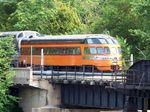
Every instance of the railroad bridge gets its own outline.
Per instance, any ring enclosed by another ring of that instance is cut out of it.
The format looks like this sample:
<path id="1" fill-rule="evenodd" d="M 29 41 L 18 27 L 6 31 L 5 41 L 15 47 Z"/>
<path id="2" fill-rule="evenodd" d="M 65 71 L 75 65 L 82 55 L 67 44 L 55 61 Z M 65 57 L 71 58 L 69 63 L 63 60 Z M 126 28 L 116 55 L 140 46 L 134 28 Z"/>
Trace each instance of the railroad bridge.
<path id="1" fill-rule="evenodd" d="M 33 112 L 35 112 L 38 107 L 43 106 L 49 105 L 58 106 L 64 108 L 89 108 L 118 109 L 122 109 L 126 112 L 136 112 L 137 110 L 141 110 L 145 111 L 150 108 L 150 104 L 149 100 L 150 96 L 150 60 L 142 60 L 135 63 L 127 70 L 115 70 L 110 73 L 106 72 L 95 72 L 94 69 L 90 72 L 83 69 L 83 71 L 76 71 L 76 69 L 73 71 L 68 71 L 67 69 L 64 71 L 58 71 L 55 69 L 45 71 L 44 72 L 42 68 L 41 71 L 33 70 L 30 68 L 13 68 L 16 72 L 16 76 L 14 78 L 14 88 L 18 88 L 20 92 L 22 99 L 20 105 L 23 106 L 25 112 L 31 112 L 31 107 Z M 27 98 L 29 101 L 34 99 L 36 103 L 32 102 L 33 103 L 28 105 L 25 103 L 28 103 Z M 32 99 L 29 93 L 28 96 L 23 96 L 28 92 L 32 92 Z M 40 92 L 36 93 L 39 89 L 40 87 Z M 28 86 L 28 91 L 26 90 Z M 41 100 L 39 103 L 39 99 Z M 30 109 L 25 108 L 30 108 Z"/>

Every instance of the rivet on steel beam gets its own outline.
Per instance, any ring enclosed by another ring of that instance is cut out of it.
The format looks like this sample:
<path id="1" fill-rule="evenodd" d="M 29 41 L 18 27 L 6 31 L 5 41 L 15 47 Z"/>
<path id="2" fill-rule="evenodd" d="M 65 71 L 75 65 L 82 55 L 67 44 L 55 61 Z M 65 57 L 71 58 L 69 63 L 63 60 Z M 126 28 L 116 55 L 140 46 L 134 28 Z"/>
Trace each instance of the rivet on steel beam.
<path id="1" fill-rule="evenodd" d="M 73 80 L 72 83 L 75 84 L 77 83 L 77 80 Z"/>
<path id="2" fill-rule="evenodd" d="M 96 82 L 92 81 L 91 80 L 90 85 L 95 85 L 95 83 Z"/>
<path id="3" fill-rule="evenodd" d="M 63 82 L 64 84 L 68 84 L 70 82 L 68 80 L 64 80 Z"/>
<path id="4" fill-rule="evenodd" d="M 86 84 L 86 82 L 87 81 L 83 80 L 82 79 L 81 84 Z"/>

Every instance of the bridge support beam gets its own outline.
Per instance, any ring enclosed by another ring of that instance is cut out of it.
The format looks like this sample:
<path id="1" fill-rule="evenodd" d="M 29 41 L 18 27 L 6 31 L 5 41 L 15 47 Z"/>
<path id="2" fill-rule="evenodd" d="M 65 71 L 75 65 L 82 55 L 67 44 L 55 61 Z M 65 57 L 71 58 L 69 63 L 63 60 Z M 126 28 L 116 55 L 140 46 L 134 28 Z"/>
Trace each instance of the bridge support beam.
<path id="1" fill-rule="evenodd" d="M 148 98 L 144 98 L 144 110 L 143 108 L 142 112 L 147 112 L 148 108 Z"/>
<path id="2" fill-rule="evenodd" d="M 137 109 L 137 101 L 135 97 L 126 96 L 125 108 L 124 108 L 123 112 L 138 112 Z"/>

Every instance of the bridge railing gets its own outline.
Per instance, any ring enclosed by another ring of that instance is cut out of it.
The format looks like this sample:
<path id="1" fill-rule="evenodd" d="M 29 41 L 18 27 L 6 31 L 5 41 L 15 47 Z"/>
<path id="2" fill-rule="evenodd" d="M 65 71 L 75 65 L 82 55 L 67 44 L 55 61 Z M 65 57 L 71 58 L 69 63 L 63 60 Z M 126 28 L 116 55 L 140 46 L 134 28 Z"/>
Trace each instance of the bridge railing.
<path id="1" fill-rule="evenodd" d="M 91 84 L 106 84 L 106 83 L 110 84 L 114 83 L 126 85 L 132 85 L 136 86 L 141 87 L 145 86 L 150 85 L 150 76 L 145 71 L 141 71 L 132 69 L 128 70 L 121 70 L 103 71 L 97 71 L 95 67 L 88 67 L 84 66 L 86 67 L 82 67 L 82 69 L 77 67 L 71 67 L 73 68 L 68 67 L 64 67 L 63 69 L 60 67 L 52 67 L 48 69 L 44 69 L 40 71 L 37 71 L 37 67 L 36 70 L 33 70 L 33 74 L 36 75 L 40 75 L 42 79 L 43 78 L 48 78 L 54 83 L 79 83 L 86 84 L 84 83 Z"/>
<path id="2" fill-rule="evenodd" d="M 37 59 L 33 59 L 32 62 L 33 65 L 32 66 L 27 64 L 22 67 L 28 67 L 30 66 L 33 70 L 33 74 L 35 75 L 39 75 L 42 77 L 40 78 L 46 77 L 50 79 L 51 79 L 52 82 L 57 83 L 70 83 L 68 82 L 75 83 L 89 83 L 91 82 L 95 84 L 99 84 L 107 82 L 108 83 L 121 83 L 125 85 L 135 85 L 139 87 L 142 87 L 150 85 L 150 72 L 146 71 L 142 71 L 135 69 L 124 70 L 123 66 L 122 68 L 121 66 L 120 70 L 115 69 L 117 70 L 106 71 L 106 69 L 110 68 L 110 66 L 101 66 L 97 67 L 102 70 L 101 71 L 97 71 L 96 67 L 87 66 L 75 67 L 59 67 L 61 66 L 54 67 L 36 66 L 37 61 L 35 60 Z M 15 61 L 15 65 L 19 66 L 20 65 L 16 62 Z M 26 61 L 31 61 L 30 59 L 26 58 Z M 36 57 L 39 58 L 41 57 Z"/>

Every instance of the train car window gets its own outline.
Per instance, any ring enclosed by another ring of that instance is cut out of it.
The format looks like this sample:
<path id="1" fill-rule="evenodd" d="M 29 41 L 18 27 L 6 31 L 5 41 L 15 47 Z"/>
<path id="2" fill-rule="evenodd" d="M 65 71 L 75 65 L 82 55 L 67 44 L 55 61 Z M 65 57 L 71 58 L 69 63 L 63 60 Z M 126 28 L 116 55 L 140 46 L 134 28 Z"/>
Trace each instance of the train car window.
<path id="1" fill-rule="evenodd" d="M 93 43 L 92 39 L 86 39 L 87 44 L 93 44 Z"/>
<path id="2" fill-rule="evenodd" d="M 40 55 L 39 48 L 34 48 L 32 49 L 33 55 Z"/>
<path id="3" fill-rule="evenodd" d="M 32 48 L 32 53 L 34 56 L 35 52 L 35 48 Z"/>
<path id="4" fill-rule="evenodd" d="M 46 47 L 46 51 L 45 51 L 47 55 L 51 54 L 51 49 L 47 48 Z"/>
<path id="5" fill-rule="evenodd" d="M 44 48 L 44 54 L 47 55 L 71 55 L 72 54 L 76 55 L 77 54 L 81 54 L 80 48 L 76 47 L 66 47 L 62 48 L 58 47 L 56 48 Z M 33 52 L 34 50 L 34 54 L 37 54 L 37 51 L 34 47 Z"/>
<path id="6" fill-rule="evenodd" d="M 84 53 L 86 54 L 90 54 L 90 50 L 87 46 L 85 49 L 84 47 Z"/>
<path id="7" fill-rule="evenodd" d="M 85 40 L 85 44 L 107 44 L 111 42 L 107 42 L 106 39 L 102 38 L 90 38 Z M 111 43 L 113 43 L 112 40 Z"/>
<path id="8" fill-rule="evenodd" d="M 117 40 L 114 39 L 115 43 L 118 44 L 119 44 Z"/>
<path id="9" fill-rule="evenodd" d="M 60 54 L 60 48 L 56 48 L 56 53 L 57 55 Z"/>
<path id="10" fill-rule="evenodd" d="M 57 55 L 60 54 L 61 50 L 60 48 L 57 48 Z"/>
<path id="11" fill-rule="evenodd" d="M 75 54 L 81 54 L 81 52 L 80 48 L 75 48 Z"/>
<path id="12" fill-rule="evenodd" d="M 106 54 L 110 54 L 110 50 L 109 47 L 104 47 L 104 53 Z"/>
<path id="13" fill-rule="evenodd" d="M 49 49 L 48 48 L 44 48 L 44 55 L 48 55 L 49 53 Z"/>
<path id="14" fill-rule="evenodd" d="M 92 39 L 94 45 L 95 44 L 100 44 L 100 43 L 99 39 L 95 38 Z"/>
<path id="15" fill-rule="evenodd" d="M 98 47 L 97 49 L 97 53 L 100 54 L 104 54 L 104 50 L 103 47 Z"/>
<path id="16" fill-rule="evenodd" d="M 31 52 L 30 48 L 21 48 L 21 54 L 24 55 L 30 55 L 31 53 Z"/>
<path id="17" fill-rule="evenodd" d="M 111 50 L 112 55 L 113 54 L 117 54 L 117 51 L 115 47 L 112 47 Z"/>
<path id="18" fill-rule="evenodd" d="M 88 44 L 100 44 L 100 43 L 99 39 L 95 38 L 88 38 L 90 39 L 86 39 L 85 43 Z"/>
<path id="19" fill-rule="evenodd" d="M 28 55 L 32 54 L 31 53 L 31 48 L 27 48 L 28 50 Z"/>
<path id="20" fill-rule="evenodd" d="M 24 55 L 27 55 L 28 53 L 28 49 L 26 48 L 24 48 Z"/>
<path id="21" fill-rule="evenodd" d="M 87 46 L 84 50 L 84 53 L 87 54 L 97 54 L 96 48 L 92 47 L 88 48 Z"/>
<path id="22" fill-rule="evenodd" d="M 20 49 L 20 54 L 23 55 L 23 48 Z"/>
<path id="23" fill-rule="evenodd" d="M 118 51 L 120 55 L 121 53 L 122 52 L 120 47 L 118 47 Z"/>
<path id="24" fill-rule="evenodd" d="M 114 41 L 113 43 L 112 39 L 107 38 L 108 43 L 110 44 L 114 44 Z"/>
<path id="25" fill-rule="evenodd" d="M 52 55 L 53 53 L 53 48 L 48 48 L 49 54 Z"/>
<path id="26" fill-rule="evenodd" d="M 24 48 L 22 48 L 20 49 L 21 55 L 24 55 Z"/>
<path id="27" fill-rule="evenodd" d="M 59 48 L 59 54 L 63 54 L 63 48 Z"/>
<path id="28" fill-rule="evenodd" d="M 108 43 L 105 39 L 101 38 L 99 38 L 100 44 L 108 44 Z"/>
<path id="29" fill-rule="evenodd" d="M 57 54 L 57 48 L 53 48 L 53 54 Z"/>
<path id="30" fill-rule="evenodd" d="M 73 54 L 73 49 L 75 48 L 69 48 L 69 54 Z"/>
<path id="31" fill-rule="evenodd" d="M 115 44 L 119 44 L 117 40 L 116 39 L 112 39 L 114 43 Z"/>
<path id="32" fill-rule="evenodd" d="M 76 48 L 73 48 L 72 54 L 75 55 L 76 53 Z"/>
<path id="33" fill-rule="evenodd" d="M 64 48 L 64 54 L 68 54 L 68 48 Z"/>
<path id="34" fill-rule="evenodd" d="M 18 39 L 19 38 L 23 37 L 23 33 L 21 33 L 18 35 Z"/>
<path id="35" fill-rule="evenodd" d="M 41 55 L 41 49 L 43 48 L 36 48 L 36 53 L 37 55 Z M 44 52 L 44 51 L 43 50 L 43 52 Z"/>

